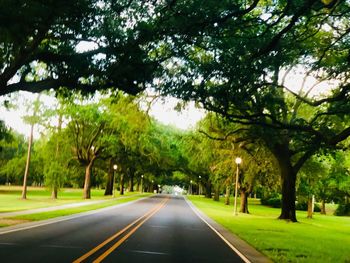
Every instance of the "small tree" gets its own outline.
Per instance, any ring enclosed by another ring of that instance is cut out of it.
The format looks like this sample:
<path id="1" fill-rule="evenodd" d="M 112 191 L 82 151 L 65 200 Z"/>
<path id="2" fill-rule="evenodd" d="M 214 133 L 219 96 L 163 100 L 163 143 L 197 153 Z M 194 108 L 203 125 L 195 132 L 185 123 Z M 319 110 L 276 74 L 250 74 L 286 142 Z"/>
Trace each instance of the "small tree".
<path id="1" fill-rule="evenodd" d="M 22 199 L 26 199 L 27 197 L 27 182 L 29 174 L 29 169 L 32 150 L 33 139 L 34 129 L 34 125 L 39 123 L 41 116 L 40 112 L 42 104 L 41 105 L 40 97 L 40 93 L 35 101 L 31 104 L 28 103 L 27 110 L 29 110 L 29 108 L 32 108 L 33 114 L 31 115 L 24 116 L 23 118 L 26 123 L 30 124 L 30 133 L 28 139 L 28 147 L 27 156 L 24 175 L 23 180 Z"/>

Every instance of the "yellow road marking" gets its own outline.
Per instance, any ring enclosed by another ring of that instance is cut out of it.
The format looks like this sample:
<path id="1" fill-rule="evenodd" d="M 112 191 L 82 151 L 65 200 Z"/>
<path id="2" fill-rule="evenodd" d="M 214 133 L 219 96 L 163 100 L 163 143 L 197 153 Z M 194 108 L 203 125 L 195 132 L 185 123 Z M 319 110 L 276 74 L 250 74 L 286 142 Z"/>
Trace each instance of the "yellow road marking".
<path id="1" fill-rule="evenodd" d="M 145 214 L 140 217 L 131 223 L 115 234 L 109 238 L 104 241 L 93 249 L 88 252 L 82 256 L 77 259 L 72 262 L 74 263 L 80 263 L 96 252 L 110 242 L 122 234 L 134 225 L 140 221 L 144 218 L 152 214 L 153 215 L 155 211 L 157 211 L 167 202 L 169 198 L 166 199 L 166 200 L 159 204 L 154 208 L 149 211 Z M 143 220 L 141 224 L 143 224 L 144 221 Z"/>
<path id="2" fill-rule="evenodd" d="M 159 207 L 144 219 L 141 223 L 134 227 L 131 231 L 118 241 L 111 247 L 101 255 L 95 260 L 94 259 L 93 263 L 99 263 L 104 259 L 117 248 L 127 239 L 139 228 L 150 218 L 162 208 L 166 205 L 165 204 L 168 200 L 167 198 L 161 205 L 160 207 Z"/>

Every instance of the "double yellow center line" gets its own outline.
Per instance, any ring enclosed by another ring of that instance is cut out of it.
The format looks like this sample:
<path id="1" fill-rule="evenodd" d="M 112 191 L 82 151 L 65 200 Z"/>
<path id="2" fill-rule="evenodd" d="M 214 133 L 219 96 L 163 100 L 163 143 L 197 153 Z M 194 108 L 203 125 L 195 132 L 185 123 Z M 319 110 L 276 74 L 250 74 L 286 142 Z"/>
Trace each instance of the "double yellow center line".
<path id="1" fill-rule="evenodd" d="M 83 261 L 97 252 L 102 248 L 125 232 L 132 227 L 133 227 L 129 232 L 103 253 L 96 259 L 92 262 L 94 263 L 98 263 L 102 261 L 104 259 L 117 248 L 127 239 L 150 218 L 162 208 L 163 208 L 170 198 L 168 197 L 154 208 L 134 221 L 118 232 L 104 241 L 100 244 L 82 256 L 72 262 L 74 263 L 78 263 L 83 262 Z"/>

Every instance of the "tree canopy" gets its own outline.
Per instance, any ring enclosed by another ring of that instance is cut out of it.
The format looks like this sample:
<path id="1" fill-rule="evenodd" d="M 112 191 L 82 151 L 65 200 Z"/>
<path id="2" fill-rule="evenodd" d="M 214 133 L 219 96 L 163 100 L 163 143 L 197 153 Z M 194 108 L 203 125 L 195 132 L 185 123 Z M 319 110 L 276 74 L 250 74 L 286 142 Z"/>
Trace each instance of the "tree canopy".
<path id="1" fill-rule="evenodd" d="M 216 112 L 233 124 L 227 133 L 234 137 L 234 142 L 260 143 L 272 153 L 279 166 L 282 184 L 282 210 L 280 218 L 295 221 L 296 181 L 298 173 L 307 160 L 317 153 L 322 154 L 349 146 L 350 126 L 349 39 L 350 3 L 346 0 L 332 0 L 268 1 L 255 0 L 241 1 L 191 0 L 158 1 L 122 0 L 79 0 L 74 2 L 34 1 L 1 1 L 0 22 L 0 95 L 22 90 L 36 92 L 52 89 L 59 91 L 64 86 L 68 91 L 79 90 L 84 93 L 99 90 L 119 89 L 134 95 L 148 88 L 157 88 L 162 95 L 173 95 L 186 101 L 193 100 L 209 111 Z M 131 147 L 119 148 L 130 153 L 149 157 L 157 163 L 160 159 L 170 167 L 176 162 L 170 161 L 166 146 L 157 153 L 149 153 L 154 145 L 150 144 L 140 148 L 138 143 L 144 138 L 161 145 L 161 137 L 157 138 L 137 132 L 140 126 L 130 121 L 125 131 L 130 137 L 123 137 L 123 129 L 119 130 L 120 141 Z M 201 165 L 190 160 L 186 169 Z M 143 117 L 134 121 L 145 123 Z M 299 71 L 303 80 L 298 82 Z M 124 122 L 123 118 L 119 116 L 117 121 Z"/>

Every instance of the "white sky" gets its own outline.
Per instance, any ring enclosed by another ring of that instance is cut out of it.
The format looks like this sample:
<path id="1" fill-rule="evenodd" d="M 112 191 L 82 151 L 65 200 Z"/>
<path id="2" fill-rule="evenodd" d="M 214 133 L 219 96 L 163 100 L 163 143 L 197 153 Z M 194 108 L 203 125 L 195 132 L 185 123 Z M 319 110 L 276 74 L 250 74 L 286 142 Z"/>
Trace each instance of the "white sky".
<path id="1" fill-rule="evenodd" d="M 194 103 L 189 103 L 187 107 L 180 112 L 173 109 L 177 104 L 179 100 L 172 98 L 167 98 L 164 100 L 158 100 L 153 103 L 149 112 L 149 114 L 162 123 L 167 125 L 171 125 L 184 130 L 193 128 L 199 120 L 203 118 L 205 114 L 204 110 L 199 109 L 194 106 Z M 24 123 L 22 117 L 31 114 L 31 112 L 27 112 L 26 103 L 36 100 L 37 94 L 26 92 L 20 92 L 17 100 L 15 100 L 17 104 L 15 109 L 11 109 L 7 110 L 3 105 L 4 97 L 0 97 L 0 119 L 5 121 L 6 125 L 26 136 L 30 133 L 30 126 Z M 45 102 L 46 105 L 52 105 L 55 103 L 55 99 L 49 96 L 41 95 L 41 100 Z M 40 127 L 36 127 L 34 137 L 39 138 Z M 13 99 L 8 100 L 13 103 Z"/>
<path id="2" fill-rule="evenodd" d="M 184 130 L 194 128 L 197 122 L 203 118 L 205 114 L 204 110 L 199 109 L 195 107 L 194 102 L 189 103 L 185 109 L 180 112 L 174 110 L 175 106 L 180 101 L 174 98 L 167 98 L 164 103 L 160 100 L 155 102 L 152 106 L 149 114 L 162 123 L 167 125 L 171 125 Z"/>
<path id="3" fill-rule="evenodd" d="M 197 122 L 205 116 L 205 111 L 195 107 L 193 102 L 188 104 L 186 108 L 179 112 L 174 109 L 179 100 L 172 98 L 167 98 L 165 99 L 159 99 L 154 102 L 149 112 L 149 114 L 162 123 L 167 125 L 171 125 L 184 130 L 194 128 Z M 7 125 L 22 134 L 27 135 L 29 134 L 30 127 L 22 121 L 22 117 L 28 114 L 25 104 L 25 101 L 34 101 L 38 94 L 34 94 L 27 92 L 20 92 L 17 101 L 17 109 L 6 110 L 2 105 L 6 97 L 0 97 L 0 119 L 4 120 Z M 298 92 L 302 87 L 304 77 L 303 70 L 299 68 L 289 74 L 285 79 L 285 85 L 291 90 Z M 318 96 L 321 94 L 327 93 L 337 83 L 323 82 L 314 87 L 308 96 Z M 308 77 L 304 86 L 304 91 L 306 91 L 316 83 L 316 79 L 312 77 Z M 48 105 L 54 105 L 55 99 L 49 96 L 41 95 L 41 100 L 45 102 Z M 37 127 L 35 133 L 35 138 L 39 138 L 39 133 L 40 127 Z M 10 103 L 14 101 L 9 98 Z"/>

